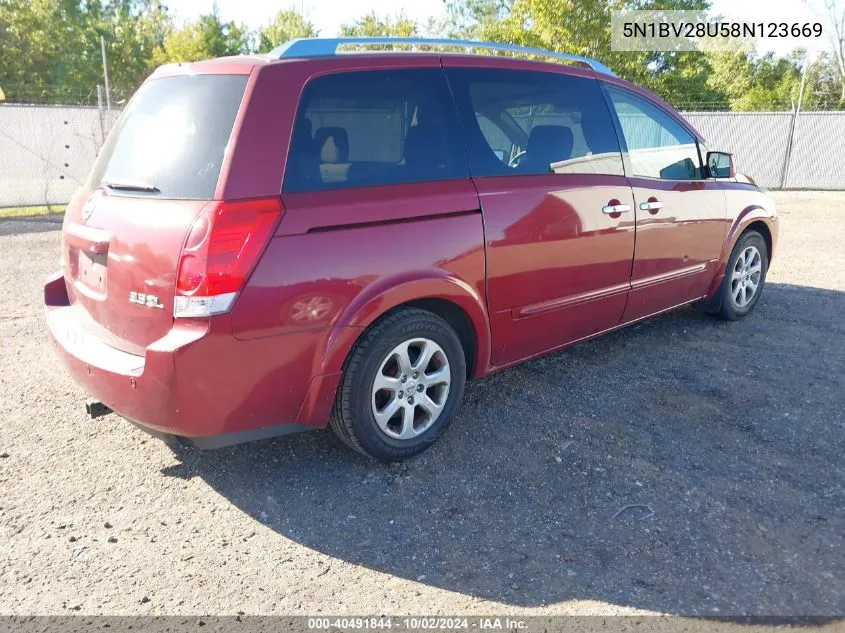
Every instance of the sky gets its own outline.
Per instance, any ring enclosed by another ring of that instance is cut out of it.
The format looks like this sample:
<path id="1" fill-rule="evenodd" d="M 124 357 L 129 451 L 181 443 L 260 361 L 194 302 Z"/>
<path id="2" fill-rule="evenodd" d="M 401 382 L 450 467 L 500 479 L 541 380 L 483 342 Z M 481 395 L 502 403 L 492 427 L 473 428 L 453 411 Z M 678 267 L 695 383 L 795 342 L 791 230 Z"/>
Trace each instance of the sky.
<path id="1" fill-rule="evenodd" d="M 430 17 L 442 17 L 445 12 L 444 0 L 283 0 L 276 2 L 269 0 L 216 0 L 223 20 L 245 23 L 253 29 L 263 25 L 279 10 L 293 7 L 305 13 L 312 21 L 322 36 L 331 37 L 338 33 L 340 26 L 372 11 L 382 15 L 395 15 L 400 12 L 417 21 L 424 22 Z M 826 26 L 820 0 L 713 0 L 713 12 L 750 22 L 771 21 L 799 23 L 821 21 Z M 815 51 L 827 48 L 828 42 L 824 36 L 821 41 L 782 39 L 766 39 L 758 43 L 758 50 L 762 53 L 772 51 L 778 54 L 786 54 L 798 45 Z M 214 0 L 169 0 L 167 4 L 179 19 L 190 19 L 211 10 Z"/>

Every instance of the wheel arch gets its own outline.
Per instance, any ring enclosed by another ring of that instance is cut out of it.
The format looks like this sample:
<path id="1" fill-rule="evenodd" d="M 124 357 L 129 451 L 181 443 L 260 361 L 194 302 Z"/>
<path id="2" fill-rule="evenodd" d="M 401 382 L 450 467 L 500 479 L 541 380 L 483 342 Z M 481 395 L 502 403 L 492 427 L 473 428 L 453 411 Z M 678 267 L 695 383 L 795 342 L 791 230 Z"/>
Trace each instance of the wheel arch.
<path id="1" fill-rule="evenodd" d="M 718 293 L 722 283 L 730 256 L 737 242 L 749 231 L 756 231 L 761 235 L 767 247 L 768 263 L 771 264 L 772 254 L 776 244 L 776 232 L 773 227 L 774 221 L 768 211 L 758 206 L 751 206 L 742 211 L 732 225 L 726 237 L 718 263 L 717 272 L 702 303 L 706 310 L 718 309 Z"/>
<path id="2" fill-rule="evenodd" d="M 744 234 L 750 231 L 756 231 L 762 236 L 766 244 L 767 250 L 768 263 L 771 263 L 773 248 L 773 238 L 772 233 L 767 223 L 762 220 L 754 220 L 744 227 L 742 231 L 736 239 L 735 242 L 739 240 Z"/>
<path id="3" fill-rule="evenodd" d="M 726 235 L 719 263 L 725 266 L 736 243 L 744 233 L 751 229 L 760 232 L 767 244 L 769 262 L 771 261 L 776 243 L 776 216 L 760 204 L 751 204 L 737 213 Z M 725 271 L 722 266 L 720 273 Z"/>
<path id="4" fill-rule="evenodd" d="M 437 315 L 445 320 L 457 334 L 463 348 L 466 361 L 467 379 L 473 377 L 478 361 L 477 355 L 478 345 L 478 337 L 469 316 L 458 304 L 441 298 L 422 298 L 398 305 L 393 311 L 406 307 L 422 309 Z"/>
<path id="5" fill-rule="evenodd" d="M 490 346 L 490 333 L 486 305 L 482 295 L 466 283 L 451 276 L 439 276 L 404 281 L 388 287 L 350 305 L 341 317 L 333 331 L 323 357 L 322 364 L 325 372 L 342 371 L 356 344 L 367 329 L 388 315 L 402 308 L 416 308 L 428 311 L 441 317 L 454 329 L 460 340 L 466 357 L 468 378 L 479 377 L 485 373 L 489 364 Z"/>

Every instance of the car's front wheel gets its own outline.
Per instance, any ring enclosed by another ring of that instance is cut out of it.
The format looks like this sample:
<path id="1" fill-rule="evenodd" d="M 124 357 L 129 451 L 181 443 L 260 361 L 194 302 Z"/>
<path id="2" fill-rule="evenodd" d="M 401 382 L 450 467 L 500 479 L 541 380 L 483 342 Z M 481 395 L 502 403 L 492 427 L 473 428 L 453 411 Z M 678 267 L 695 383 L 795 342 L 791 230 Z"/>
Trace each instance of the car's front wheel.
<path id="1" fill-rule="evenodd" d="M 760 233 L 750 229 L 739 238 L 728 261 L 723 281 L 719 291 L 721 306 L 713 313 L 726 320 L 736 320 L 750 313 L 760 298 L 765 282 L 768 266 L 768 251 L 766 242 Z"/>
<path id="2" fill-rule="evenodd" d="M 331 418 L 331 426 L 340 439 L 357 451 L 382 461 L 398 461 L 419 453 L 437 440 L 451 421 L 461 400 L 466 379 L 466 362 L 462 345 L 457 335 L 445 320 L 430 312 L 417 309 L 400 309 L 383 318 L 364 333 L 351 354 L 341 380 Z"/>

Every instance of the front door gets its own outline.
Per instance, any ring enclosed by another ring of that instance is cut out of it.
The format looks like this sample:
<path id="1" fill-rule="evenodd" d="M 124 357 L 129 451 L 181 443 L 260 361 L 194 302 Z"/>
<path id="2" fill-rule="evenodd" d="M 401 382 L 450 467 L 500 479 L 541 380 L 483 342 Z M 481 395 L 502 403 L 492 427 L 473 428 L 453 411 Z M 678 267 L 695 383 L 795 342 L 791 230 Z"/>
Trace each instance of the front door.
<path id="1" fill-rule="evenodd" d="M 501 366 L 617 326 L 622 316 L 628 292 L 634 247 L 634 200 L 623 170 L 621 154 L 608 107 L 597 81 L 569 68 L 541 73 L 488 68 L 491 61 L 443 58 L 457 103 L 470 161 L 470 168 L 484 214 L 487 255 L 488 301 L 493 342 L 492 363 Z"/>
<path id="2" fill-rule="evenodd" d="M 726 230 L 726 206 L 724 192 L 715 181 L 705 179 L 696 138 L 669 113 L 654 103 L 623 89 L 609 86 L 608 90 L 627 149 L 627 168 L 635 199 L 636 243 L 631 280 L 631 289 L 623 321 L 632 321 L 698 298 L 705 294 L 714 276 Z"/>

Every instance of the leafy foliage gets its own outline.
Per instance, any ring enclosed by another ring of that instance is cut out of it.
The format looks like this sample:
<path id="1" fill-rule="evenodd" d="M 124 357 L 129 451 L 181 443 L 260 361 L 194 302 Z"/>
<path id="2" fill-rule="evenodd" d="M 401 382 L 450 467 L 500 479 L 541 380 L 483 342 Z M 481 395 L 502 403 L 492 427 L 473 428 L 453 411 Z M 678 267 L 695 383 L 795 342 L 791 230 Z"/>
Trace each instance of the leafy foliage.
<path id="1" fill-rule="evenodd" d="M 277 13 L 271 21 L 258 31 L 258 52 L 267 52 L 280 45 L 292 39 L 310 37 L 316 37 L 318 33 L 313 23 L 300 13 L 293 10 L 282 10 Z"/>
<path id="2" fill-rule="evenodd" d="M 149 63 L 154 51 L 162 44 L 171 20 L 159 0 L 111 0 L 104 2 L 97 0 L 0 0 L 0 83 L 9 99 L 21 99 L 50 101 L 75 100 L 91 94 L 102 81 L 101 49 L 100 38 L 104 38 L 107 55 L 122 62 L 113 66 L 110 79 L 117 92 L 132 92 L 149 72 Z"/>
<path id="3" fill-rule="evenodd" d="M 418 24 L 401 13 L 394 17 L 379 17 L 374 11 L 349 24 L 342 25 L 340 31 L 342 36 L 349 37 L 374 37 L 378 36 L 409 37 L 420 35 L 420 28 Z"/>
<path id="4" fill-rule="evenodd" d="M 9 101 L 90 102 L 96 98 L 96 85 L 103 83 L 100 38 L 104 40 L 113 95 L 129 96 L 156 65 L 269 50 L 290 39 L 318 35 L 314 23 L 295 9 L 280 10 L 269 22 L 252 33 L 243 25 L 222 20 L 216 7 L 186 24 L 176 24 L 161 0 L 0 0 L 0 86 Z M 621 76 L 649 88 L 674 105 L 686 109 L 790 109 L 798 101 L 804 57 L 801 51 L 785 58 L 766 55 L 684 52 L 639 53 L 610 51 L 610 11 L 618 9 L 681 10 L 710 10 L 710 0 L 446 0 L 446 19 L 420 24 L 401 13 L 389 17 L 371 13 L 341 27 L 341 36 L 446 36 L 503 42 L 591 56 L 602 60 Z M 843 35 L 828 54 L 816 58 L 807 65 L 804 108 L 845 107 L 845 81 L 842 70 Z M 824 0 L 832 19 L 845 24 L 844 0 Z"/>
<path id="5" fill-rule="evenodd" d="M 216 57 L 235 55 L 251 51 L 250 36 L 246 28 L 233 22 L 224 23 L 220 20 L 216 5 L 211 13 L 202 15 L 194 21 L 187 24 L 180 29 L 171 29 L 165 38 L 160 48 L 155 51 L 152 57 L 152 65 L 156 66 L 167 62 L 187 62 Z"/>

